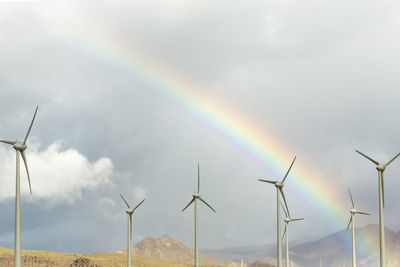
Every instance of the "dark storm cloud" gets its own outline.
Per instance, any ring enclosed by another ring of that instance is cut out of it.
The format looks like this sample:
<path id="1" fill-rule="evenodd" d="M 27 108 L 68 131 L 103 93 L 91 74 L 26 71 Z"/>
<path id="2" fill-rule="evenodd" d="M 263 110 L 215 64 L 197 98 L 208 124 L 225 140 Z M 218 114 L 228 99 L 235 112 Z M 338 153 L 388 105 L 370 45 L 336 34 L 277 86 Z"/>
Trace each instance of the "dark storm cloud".
<path id="1" fill-rule="evenodd" d="M 0 18 L 0 83 L 2 96 L 0 100 L 0 137 L 22 138 L 35 105 L 40 105 L 37 121 L 32 131 L 32 142 L 40 153 L 61 139 L 64 150 L 75 149 L 92 164 L 104 156 L 112 161 L 113 169 L 108 183 L 100 183 L 96 188 L 80 188 L 81 196 L 73 202 L 62 201 L 52 206 L 48 203 L 52 198 L 23 203 L 23 227 L 23 247 L 35 249 L 55 249 L 60 251 L 87 252 L 119 249 L 125 245 L 126 221 L 123 204 L 118 195 L 122 193 L 134 204 L 146 196 L 146 201 L 134 217 L 134 243 L 147 236 L 160 236 L 166 233 L 190 246 L 192 242 L 193 210 L 181 211 L 196 187 L 196 164 L 200 162 L 202 177 L 201 193 L 218 212 L 214 214 L 204 207 L 200 207 L 200 247 L 221 247 L 275 242 L 274 189 L 257 183 L 256 178 L 272 178 L 278 174 L 269 166 L 262 167 L 189 111 L 105 57 L 83 42 L 82 34 L 111 38 L 144 55 L 150 55 L 193 83 L 202 85 L 201 93 L 213 103 L 222 103 L 220 107 L 237 111 L 260 129 L 271 129 L 268 135 L 279 137 L 279 142 L 289 150 L 288 161 L 296 153 L 299 157 L 294 167 L 315 168 L 327 175 L 320 178 L 334 180 L 343 196 L 343 219 L 350 205 L 345 186 L 350 186 L 360 208 L 376 215 L 358 220 L 360 224 L 377 222 L 377 183 L 375 167 L 354 152 L 355 147 L 385 162 L 399 150 L 397 119 L 399 92 L 398 66 L 399 62 L 397 30 L 400 24 L 397 17 L 398 5 L 391 2 L 352 2 L 288 1 L 274 4 L 257 1 L 238 2 L 154 1 L 143 3 L 136 1 L 74 1 L 49 1 L 38 4 L 2 6 Z M 291 235 L 296 239 L 306 239 L 303 233 L 312 229 L 315 237 L 338 230 L 341 223 L 333 222 L 329 211 L 311 210 L 295 198 L 308 199 L 291 186 L 289 177 L 286 187 L 289 204 L 294 214 L 306 218 L 305 222 L 296 226 L 300 231 Z M 391 188 L 398 187 L 399 162 L 394 162 L 387 171 L 387 224 L 396 231 L 400 226 L 395 217 L 397 196 Z M 12 220 L 0 224 L 0 245 L 12 246 L 13 234 Z M 12 217 L 14 203 L 6 198 L 0 209 Z M 33 187 L 40 178 L 32 171 Z M 15 173 L 9 172 L 11 183 Z"/>

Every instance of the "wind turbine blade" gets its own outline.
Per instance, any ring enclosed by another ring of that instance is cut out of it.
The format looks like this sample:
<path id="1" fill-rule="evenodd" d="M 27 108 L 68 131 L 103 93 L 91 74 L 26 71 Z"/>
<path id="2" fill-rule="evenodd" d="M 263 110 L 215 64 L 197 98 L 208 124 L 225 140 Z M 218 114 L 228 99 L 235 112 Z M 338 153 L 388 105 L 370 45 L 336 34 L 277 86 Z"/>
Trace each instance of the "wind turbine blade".
<path id="1" fill-rule="evenodd" d="M 129 209 L 130 207 L 128 203 L 124 198 L 121 193 L 120 196 L 127 206 Z"/>
<path id="2" fill-rule="evenodd" d="M 289 218 L 290 218 L 290 214 L 287 203 L 284 193 L 282 187 L 279 187 L 279 190 L 283 198 L 285 205 Z"/>
<path id="3" fill-rule="evenodd" d="M 199 196 L 199 200 L 203 202 L 205 204 L 212 210 L 216 213 L 216 212 L 205 200 L 200 197 Z"/>
<path id="4" fill-rule="evenodd" d="M 282 239 L 282 242 L 285 236 L 286 232 L 287 228 L 286 230 L 287 227 L 287 223 L 285 223 L 285 226 L 284 231 L 282 237 L 281 241 Z"/>
<path id="5" fill-rule="evenodd" d="M 22 159 L 23 159 L 27 174 L 28 180 L 30 191 L 31 195 L 32 193 L 31 184 L 30 180 L 30 176 L 29 174 L 27 162 L 26 157 L 25 150 L 22 150 L 21 153 Z"/>
<path id="6" fill-rule="evenodd" d="M 283 205 L 281 200 L 280 199 L 280 204 L 285 214 L 286 218 L 288 218 L 288 215 L 284 206 Z"/>
<path id="7" fill-rule="evenodd" d="M 296 159 L 296 156 L 295 156 L 289 168 L 282 181 L 283 184 L 286 179 Z"/>
<path id="8" fill-rule="evenodd" d="M 260 181 L 268 183 L 273 184 L 274 184 L 278 182 L 279 181 L 275 181 L 260 179 L 257 180 Z"/>
<path id="9" fill-rule="evenodd" d="M 130 240 L 132 240 L 132 214 L 129 214 L 130 218 L 130 227 L 129 225 L 130 229 Z"/>
<path id="10" fill-rule="evenodd" d="M 12 141 L 0 140 L 0 142 L 12 145 L 13 145 L 17 142 Z"/>
<path id="11" fill-rule="evenodd" d="M 348 187 L 348 191 L 351 199 L 353 209 L 354 208 L 355 208 L 352 196 L 349 188 Z"/>
<path id="12" fill-rule="evenodd" d="M 290 219 L 290 221 L 297 221 L 304 220 L 304 218 L 298 218 L 294 219 Z"/>
<path id="13" fill-rule="evenodd" d="M 35 112 L 29 128 L 27 133 L 23 142 L 23 144 L 25 144 L 31 130 L 34 120 L 35 119 L 38 108 L 38 105 L 35 110 Z"/>
<path id="14" fill-rule="evenodd" d="M 132 210 L 134 211 L 146 200 L 144 199 Z"/>
<path id="15" fill-rule="evenodd" d="M 371 215 L 371 214 L 359 211 L 358 211 L 355 213 L 366 215 Z"/>
<path id="16" fill-rule="evenodd" d="M 352 221 L 352 217 L 351 217 L 347 227 L 346 229 L 346 233 L 347 232 L 349 228 Z"/>
<path id="17" fill-rule="evenodd" d="M 373 159 L 368 156 L 357 150 L 355 150 L 355 151 L 363 156 L 372 162 L 377 165 L 379 165 L 379 163 Z"/>
<path id="18" fill-rule="evenodd" d="M 198 194 L 200 190 L 200 175 L 199 162 L 198 165 L 198 192 L 197 190 Z"/>
<path id="19" fill-rule="evenodd" d="M 386 167 L 400 155 L 400 153 L 399 153 L 384 165 Z"/>
<path id="20" fill-rule="evenodd" d="M 192 199 L 185 207 L 182 211 L 182 212 L 194 202 L 195 198 L 193 197 Z"/>

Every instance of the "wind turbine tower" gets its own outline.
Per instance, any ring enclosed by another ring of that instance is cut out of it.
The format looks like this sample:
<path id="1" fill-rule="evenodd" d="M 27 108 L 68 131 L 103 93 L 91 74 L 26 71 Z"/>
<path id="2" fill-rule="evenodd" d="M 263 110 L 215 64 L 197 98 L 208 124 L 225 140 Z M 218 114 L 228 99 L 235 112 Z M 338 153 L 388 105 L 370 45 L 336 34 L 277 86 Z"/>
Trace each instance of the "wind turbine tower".
<path id="1" fill-rule="evenodd" d="M 349 223 L 346 229 L 346 232 L 350 226 L 351 223 L 352 227 L 352 266 L 355 267 L 356 267 L 356 263 L 355 246 L 355 235 L 354 218 L 355 214 L 357 214 L 370 215 L 370 214 L 363 212 L 359 211 L 355 208 L 353 199 L 349 187 L 348 190 L 352 204 L 352 208 L 350 211 L 351 216 L 350 219 Z"/>
<path id="2" fill-rule="evenodd" d="M 194 257 L 195 267 L 199 267 L 199 261 L 198 242 L 198 229 L 197 210 L 197 200 L 199 200 L 209 207 L 212 211 L 216 212 L 201 196 L 199 192 L 200 190 L 200 176 L 199 163 L 198 166 L 198 188 L 197 192 L 193 194 L 191 201 L 186 205 L 182 212 L 186 209 L 194 202 L 194 214 L 195 234 L 195 250 Z"/>
<path id="3" fill-rule="evenodd" d="M 8 144 L 13 146 L 16 151 L 16 185 L 15 208 L 15 230 L 14 253 L 14 267 L 21 267 L 21 246 L 20 223 L 20 155 L 21 155 L 26 169 L 30 191 L 31 195 L 32 193 L 30 178 L 25 151 L 27 148 L 26 142 L 31 130 L 38 109 L 38 105 L 35 110 L 34 115 L 29 128 L 23 141 L 24 142 L 12 141 L 0 140 L 0 142 Z"/>
<path id="4" fill-rule="evenodd" d="M 379 197 L 379 216 L 380 238 L 380 267 L 386 267 L 386 251 L 385 247 L 384 224 L 384 220 L 383 211 L 385 203 L 384 202 L 384 172 L 387 166 L 397 158 L 400 154 L 400 152 L 385 164 L 381 164 L 375 160 L 357 150 L 354 150 L 358 153 L 375 164 L 378 172 Z"/>
<path id="5" fill-rule="evenodd" d="M 288 267 L 290 266 L 289 255 L 288 237 L 288 227 L 289 223 L 293 221 L 297 221 L 304 220 L 304 218 L 299 218 L 293 219 L 289 217 L 287 212 L 286 212 L 284 207 L 281 201 L 280 203 L 284 212 L 286 216 L 285 220 L 284 218 L 285 225 L 284 234 L 283 232 L 282 241 L 285 236 L 286 233 L 286 267 Z"/>
<path id="6" fill-rule="evenodd" d="M 280 219 L 281 221 L 280 212 L 280 193 L 282 196 L 289 216 L 290 218 L 290 215 L 287 204 L 285 196 L 283 190 L 284 183 L 296 159 L 296 157 L 295 156 L 291 164 L 282 181 L 275 181 L 259 179 L 257 180 L 264 182 L 272 184 L 274 184 L 276 188 L 277 197 L 276 202 L 277 200 L 277 267 L 282 267 L 282 255 L 281 240 Z"/>
<path id="7" fill-rule="evenodd" d="M 132 215 L 137 208 L 146 200 L 144 198 L 135 208 L 131 209 L 128 203 L 120 193 L 120 196 L 127 206 L 128 210 L 127 208 L 126 212 L 128 215 L 128 222 L 127 247 L 127 267 L 131 267 L 131 248 L 132 230 Z"/>

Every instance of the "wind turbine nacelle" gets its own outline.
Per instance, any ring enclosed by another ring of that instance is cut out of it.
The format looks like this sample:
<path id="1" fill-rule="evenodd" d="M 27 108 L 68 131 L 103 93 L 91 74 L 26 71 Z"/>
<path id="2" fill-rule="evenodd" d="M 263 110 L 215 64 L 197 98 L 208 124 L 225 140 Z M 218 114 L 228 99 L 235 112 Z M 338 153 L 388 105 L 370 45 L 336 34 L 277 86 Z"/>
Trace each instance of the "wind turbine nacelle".
<path id="1" fill-rule="evenodd" d="M 350 210 L 350 213 L 354 214 L 357 213 L 358 210 L 354 208 Z"/>
<path id="2" fill-rule="evenodd" d="M 127 210 L 126 211 L 127 214 L 132 214 L 133 213 L 133 209 L 129 209 Z"/>
<path id="3" fill-rule="evenodd" d="M 280 188 L 284 186 L 285 185 L 281 182 L 278 182 L 274 184 L 276 187 Z"/>
<path id="4" fill-rule="evenodd" d="M 380 164 L 376 166 L 376 169 L 379 171 L 384 171 L 386 167 L 384 165 Z"/>
<path id="5" fill-rule="evenodd" d="M 193 198 L 200 198 L 200 194 L 198 193 L 194 193 L 193 196 Z"/>
<path id="6" fill-rule="evenodd" d="M 27 145 L 23 143 L 19 142 L 16 142 L 13 146 L 14 149 L 22 151 L 26 149 L 27 147 Z"/>

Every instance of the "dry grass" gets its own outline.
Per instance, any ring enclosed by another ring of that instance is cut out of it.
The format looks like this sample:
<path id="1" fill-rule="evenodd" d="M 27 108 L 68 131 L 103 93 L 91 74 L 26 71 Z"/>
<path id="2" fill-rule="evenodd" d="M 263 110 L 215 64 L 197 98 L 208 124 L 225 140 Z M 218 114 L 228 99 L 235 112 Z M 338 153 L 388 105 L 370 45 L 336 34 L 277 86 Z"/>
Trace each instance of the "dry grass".
<path id="1" fill-rule="evenodd" d="M 103 267 L 107 266 L 112 267 L 125 267 L 126 265 L 127 257 L 125 253 L 105 253 L 83 254 L 61 253 L 57 252 L 34 250 L 22 250 L 22 266 L 31 267 L 56 267 L 60 266 L 77 267 Z M 132 255 L 132 266 L 136 267 L 188 267 L 193 265 L 178 263 Z M 14 267 L 14 250 L 0 247 L 0 267 Z M 225 263 L 220 265 L 200 265 L 203 267 L 222 267 L 227 265 Z"/>

